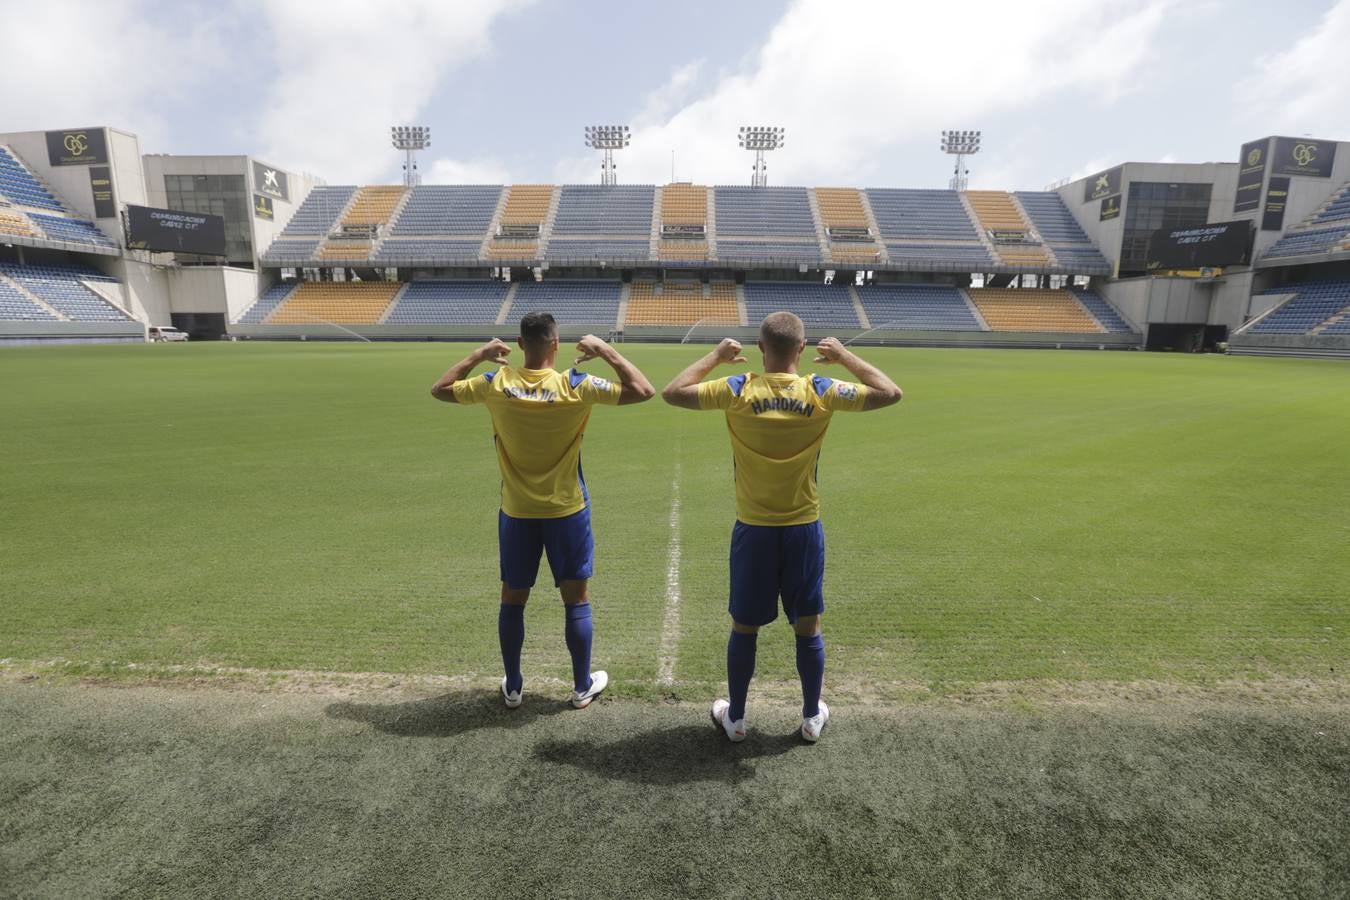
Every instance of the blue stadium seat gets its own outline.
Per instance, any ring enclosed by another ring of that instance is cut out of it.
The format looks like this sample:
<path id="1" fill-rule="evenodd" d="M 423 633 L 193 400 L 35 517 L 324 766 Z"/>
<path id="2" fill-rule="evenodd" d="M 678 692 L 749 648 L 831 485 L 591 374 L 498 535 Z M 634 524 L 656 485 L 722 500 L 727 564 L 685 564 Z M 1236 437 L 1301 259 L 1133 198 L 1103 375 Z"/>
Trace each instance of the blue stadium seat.
<path id="1" fill-rule="evenodd" d="M 749 322 L 757 326 L 762 319 L 770 313 L 781 310 L 796 313 L 807 326 L 819 328 L 837 327 L 856 329 L 861 327 L 847 286 L 802 282 L 747 282 L 744 287 L 746 310 Z"/>
<path id="2" fill-rule="evenodd" d="M 125 314 L 80 283 L 81 280 L 113 281 L 100 273 L 96 279 L 91 279 L 84 267 L 77 267 L 49 265 L 23 265 L 11 263 L 0 263 L 0 273 L 12 279 L 28 291 L 73 321 L 132 321 Z"/>
<path id="3" fill-rule="evenodd" d="M 1350 281 L 1332 280 L 1315 280 L 1291 284 L 1265 291 L 1263 294 L 1292 293 L 1296 295 L 1250 329 L 1251 334 L 1305 334 L 1338 313 L 1350 308 Z M 1323 332 L 1335 334 L 1346 333 L 1341 327 L 1345 319 Z"/>
<path id="4" fill-rule="evenodd" d="M 491 324 L 495 322 L 510 285 L 500 281 L 477 280 L 473 281 L 437 281 L 411 281 L 385 321 L 391 324 Z"/>
<path id="5" fill-rule="evenodd" d="M 542 310 L 552 313 L 560 324 L 610 328 L 616 323 L 622 287 L 619 281 L 592 281 L 546 280 L 542 282 L 527 281 L 518 283 L 510 315 L 515 321 L 531 310 Z"/>
<path id="6" fill-rule="evenodd" d="M 253 324 L 262 323 L 290 294 L 298 286 L 299 282 L 292 281 L 277 284 L 272 286 L 259 297 L 255 302 L 236 322 L 244 324 Z"/>
<path id="7" fill-rule="evenodd" d="M 954 331 L 981 331 L 981 326 L 957 288 L 950 286 L 918 284 L 881 284 L 858 287 L 857 291 L 864 309 L 873 327 Z"/>

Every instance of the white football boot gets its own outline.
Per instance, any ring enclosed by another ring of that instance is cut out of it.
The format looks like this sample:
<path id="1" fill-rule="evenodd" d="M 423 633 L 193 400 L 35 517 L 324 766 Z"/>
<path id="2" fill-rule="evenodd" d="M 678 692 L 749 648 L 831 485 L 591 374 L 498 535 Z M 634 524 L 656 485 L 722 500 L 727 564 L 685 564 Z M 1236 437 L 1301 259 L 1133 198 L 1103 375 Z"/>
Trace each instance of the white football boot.
<path id="1" fill-rule="evenodd" d="M 730 705 L 728 701 L 723 699 L 718 699 L 713 702 L 710 712 L 711 718 L 714 724 L 723 730 L 729 740 L 733 742 L 739 742 L 745 740 L 747 732 L 745 718 L 733 722 L 729 720 L 729 711 Z"/>
<path id="2" fill-rule="evenodd" d="M 802 719 L 801 735 L 807 742 L 815 742 L 819 740 L 821 733 L 829 718 L 829 710 L 827 705 L 823 700 L 818 703 L 819 709 L 817 716 Z"/>
<path id="3" fill-rule="evenodd" d="M 507 678 L 504 676 L 501 683 L 501 689 L 504 705 L 509 709 L 514 709 L 520 707 L 523 701 L 522 697 L 523 689 L 512 692 L 507 692 Z"/>
<path id="4" fill-rule="evenodd" d="M 585 692 L 575 692 L 571 693 L 570 702 L 574 708 L 583 709 L 590 705 L 593 699 L 599 695 L 607 687 L 608 681 L 607 671 L 600 670 L 591 672 L 591 685 Z"/>

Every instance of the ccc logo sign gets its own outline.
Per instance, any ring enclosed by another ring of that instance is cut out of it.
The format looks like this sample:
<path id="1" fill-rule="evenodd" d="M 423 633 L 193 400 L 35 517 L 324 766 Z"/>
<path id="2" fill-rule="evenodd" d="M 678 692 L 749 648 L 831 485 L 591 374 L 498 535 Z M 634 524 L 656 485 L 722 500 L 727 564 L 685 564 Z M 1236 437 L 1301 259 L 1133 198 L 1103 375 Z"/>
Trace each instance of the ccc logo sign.
<path id="1" fill-rule="evenodd" d="M 88 148 L 87 137 L 86 133 L 72 133 L 66 135 L 64 139 L 64 147 L 74 156 L 78 156 L 83 155 Z"/>
<path id="2" fill-rule="evenodd" d="M 1247 161 L 1248 166 L 1255 166 L 1260 162 L 1261 156 L 1261 151 L 1258 147 L 1248 152 Z"/>
<path id="3" fill-rule="evenodd" d="M 1317 159 L 1318 144 L 1299 143 L 1294 145 L 1292 152 L 1293 159 L 1299 166 L 1307 166 Z"/>

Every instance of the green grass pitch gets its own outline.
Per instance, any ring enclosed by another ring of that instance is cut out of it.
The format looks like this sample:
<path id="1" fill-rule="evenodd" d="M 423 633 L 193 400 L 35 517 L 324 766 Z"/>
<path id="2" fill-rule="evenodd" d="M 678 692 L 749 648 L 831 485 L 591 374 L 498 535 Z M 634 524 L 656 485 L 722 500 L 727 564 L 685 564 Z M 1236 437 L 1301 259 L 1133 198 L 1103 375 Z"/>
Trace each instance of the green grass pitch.
<path id="1" fill-rule="evenodd" d="M 1037 679 L 1210 679 L 1326 676 L 1347 653 L 1345 585 L 1350 582 L 1349 370 L 1340 362 L 1097 353 L 864 349 L 907 390 L 898 408 L 834 419 L 819 469 L 828 549 L 826 628 L 832 685 Z M 0 354 L 0 494 L 6 499 L 0 585 L 8 609 L 0 657 L 22 660 L 492 675 L 497 672 L 495 521 L 498 481 L 486 412 L 435 403 L 427 388 L 465 348 L 445 345 L 224 345 L 19 349 Z M 616 695 L 655 684 L 665 603 L 673 480 L 679 467 L 681 570 L 676 682 L 706 691 L 722 678 L 728 536 L 734 516 L 729 443 L 718 414 L 672 410 L 657 401 L 594 412 L 583 452 L 597 531 L 596 660 L 615 676 Z M 560 612 L 545 579 L 527 611 L 526 675 L 565 676 Z M 703 347 L 624 346 L 659 387 Z M 761 650 L 760 677 L 794 679 L 785 625 Z"/>
<path id="2" fill-rule="evenodd" d="M 614 687 L 586 712 L 568 709 L 562 611 L 544 582 L 527 609 L 526 706 L 506 712 L 497 699 L 496 467 L 486 411 L 435 403 L 427 391 L 463 345 L 227 344 L 3 350 L 0 359 L 0 896 L 472 896 L 1343 897 L 1350 882 L 1350 693 L 1345 676 L 1350 615 L 1350 370 L 1345 362 L 1088 352 L 862 349 L 906 389 L 898 408 L 835 418 L 819 468 L 828 547 L 825 694 L 835 713 L 820 745 L 800 742 L 792 637 L 781 622 L 761 636 L 747 742 L 731 746 L 707 724 L 706 703 L 723 690 L 728 539 L 734 516 L 730 449 L 721 416 L 650 404 L 594 412 L 583 453 L 597 536 L 594 658 Z M 660 681 L 674 497 L 678 494 L 679 602 L 671 684 Z M 707 346 L 623 346 L 659 387 Z"/>

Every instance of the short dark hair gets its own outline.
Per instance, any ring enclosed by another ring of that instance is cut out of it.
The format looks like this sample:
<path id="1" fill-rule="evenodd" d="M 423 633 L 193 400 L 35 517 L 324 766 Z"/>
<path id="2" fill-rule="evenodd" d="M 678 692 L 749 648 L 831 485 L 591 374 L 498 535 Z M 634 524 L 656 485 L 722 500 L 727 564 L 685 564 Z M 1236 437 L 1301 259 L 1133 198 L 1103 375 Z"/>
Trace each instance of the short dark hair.
<path id="1" fill-rule="evenodd" d="M 780 311 L 769 314 L 763 321 L 760 328 L 760 338 L 766 350 L 777 356 L 791 356 L 795 354 L 805 339 L 805 331 L 801 318 L 790 312 Z"/>
<path id="2" fill-rule="evenodd" d="M 542 311 L 531 311 L 521 319 L 520 328 L 520 336 L 526 343 L 544 343 L 552 341 L 557 335 L 557 324 L 555 319 L 550 313 Z"/>

